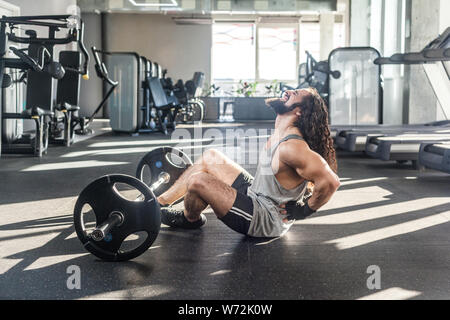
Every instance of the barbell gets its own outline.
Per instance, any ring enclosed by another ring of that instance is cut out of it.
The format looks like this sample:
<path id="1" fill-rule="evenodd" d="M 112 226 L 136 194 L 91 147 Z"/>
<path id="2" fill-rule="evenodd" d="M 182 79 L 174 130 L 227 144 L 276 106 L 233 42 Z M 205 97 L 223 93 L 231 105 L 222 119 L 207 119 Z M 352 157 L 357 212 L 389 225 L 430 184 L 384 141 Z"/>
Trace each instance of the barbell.
<path id="1" fill-rule="evenodd" d="M 124 220 L 124 216 L 122 212 L 118 211 L 113 211 L 110 215 L 107 220 L 97 227 L 94 230 L 91 234 L 91 238 L 96 241 L 102 241 L 112 228 L 120 226 Z M 150 190 L 153 191 L 157 189 L 162 185 L 168 183 L 170 179 L 170 175 L 165 172 L 161 172 L 159 179 L 155 183 L 150 186 Z"/>
<path id="2" fill-rule="evenodd" d="M 157 197 L 170 187 L 192 163 L 189 157 L 180 150 L 169 147 L 163 147 L 154 150 L 145 155 L 139 163 L 137 173 L 138 179 L 128 175 L 118 174 L 107 175 L 99 178 L 88 185 L 80 194 L 75 205 L 74 214 L 74 226 L 79 239 L 87 250 L 99 258 L 108 261 L 124 261 L 132 259 L 147 251 L 156 239 L 159 232 L 161 223 L 160 208 Z M 129 236 L 138 233 L 145 233 L 145 239 L 140 239 L 140 244 L 130 250 L 123 250 L 122 245 Z M 123 196 L 118 189 L 119 184 L 127 185 L 139 191 L 140 195 L 137 199 L 130 200 Z M 83 209 L 88 204 L 95 217 L 95 227 L 92 231 L 88 228 Z M 148 172 L 144 175 L 145 167 L 148 167 Z"/>

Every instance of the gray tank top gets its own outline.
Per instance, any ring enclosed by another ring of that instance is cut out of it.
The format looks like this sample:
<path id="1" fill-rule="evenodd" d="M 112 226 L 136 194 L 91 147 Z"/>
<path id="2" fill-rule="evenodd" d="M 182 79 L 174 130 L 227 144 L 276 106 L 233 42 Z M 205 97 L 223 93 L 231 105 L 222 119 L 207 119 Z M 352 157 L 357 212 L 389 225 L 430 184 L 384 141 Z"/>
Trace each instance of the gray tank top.
<path id="1" fill-rule="evenodd" d="M 255 237 L 275 237 L 282 236 L 290 227 L 293 223 L 282 223 L 285 216 L 280 214 L 280 210 L 279 205 L 292 201 L 298 201 L 302 199 L 306 191 L 307 181 L 294 188 L 289 190 L 284 188 L 278 181 L 273 170 L 277 168 L 272 168 L 272 161 L 274 153 L 280 144 L 291 139 L 304 140 L 300 135 L 289 135 L 268 149 L 263 148 L 261 152 L 257 169 L 253 182 L 248 191 L 248 195 L 252 198 L 254 206 L 254 213 L 248 234 Z"/>

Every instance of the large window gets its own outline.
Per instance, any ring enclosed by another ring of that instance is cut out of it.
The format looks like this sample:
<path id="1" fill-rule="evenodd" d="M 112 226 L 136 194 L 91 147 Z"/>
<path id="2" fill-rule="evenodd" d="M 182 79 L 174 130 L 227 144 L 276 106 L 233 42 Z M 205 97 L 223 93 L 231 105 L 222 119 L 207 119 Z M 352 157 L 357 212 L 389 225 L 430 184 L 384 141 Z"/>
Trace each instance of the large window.
<path id="1" fill-rule="evenodd" d="M 268 21 L 254 22 L 214 22 L 212 29 L 212 82 L 216 84 L 226 92 L 231 92 L 241 87 L 240 81 L 249 82 L 257 82 L 257 92 L 263 92 L 268 84 L 276 80 L 295 87 L 299 83 L 298 74 L 299 64 L 306 62 L 307 58 L 304 50 L 308 50 L 318 62 L 321 58 L 321 28 L 319 22 L 291 22 L 273 23 Z M 345 46 L 346 31 L 344 23 L 339 22 L 334 25 L 333 36 L 330 40 L 334 48 Z"/>
<path id="2" fill-rule="evenodd" d="M 212 51 L 213 55 L 212 62 L 212 69 L 214 82 L 229 81 L 233 82 L 241 80 L 255 80 L 255 25 L 251 23 L 217 23 L 213 25 L 213 46 Z"/>
<path id="3" fill-rule="evenodd" d="M 318 61 L 320 61 L 320 35 L 321 37 L 320 28 L 320 23 L 302 23 L 300 27 L 300 63 L 305 63 L 307 60 L 307 56 L 305 50 L 309 51 L 310 54 Z"/>
<path id="4" fill-rule="evenodd" d="M 213 28 L 212 69 L 213 81 L 220 83 L 237 83 L 241 80 L 246 81 L 270 82 L 275 80 L 296 82 L 298 59 L 297 31 L 298 29 L 297 25 L 274 25 L 250 23 L 214 23 Z"/>
<path id="5" fill-rule="evenodd" d="M 286 27 L 268 26 L 261 25 L 258 29 L 258 64 L 259 78 L 266 80 L 295 80 L 297 76 L 297 26 Z"/>

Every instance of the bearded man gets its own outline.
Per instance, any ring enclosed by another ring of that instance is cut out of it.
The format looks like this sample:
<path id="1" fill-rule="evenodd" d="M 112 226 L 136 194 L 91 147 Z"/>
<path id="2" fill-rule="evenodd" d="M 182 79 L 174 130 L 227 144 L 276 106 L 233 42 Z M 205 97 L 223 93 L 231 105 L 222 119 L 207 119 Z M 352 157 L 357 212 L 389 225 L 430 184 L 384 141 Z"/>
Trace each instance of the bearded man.
<path id="1" fill-rule="evenodd" d="M 191 166 L 183 174 L 167 191 L 157 198 L 161 206 L 161 217 L 164 224 L 177 228 L 194 229 L 202 227 L 206 222 L 206 217 L 202 213 L 209 205 L 220 220 L 236 232 L 253 237 L 280 237 L 288 231 L 295 221 L 309 217 L 327 203 L 340 186 L 337 170 L 336 156 L 330 133 L 327 108 L 323 100 L 314 88 L 286 91 L 281 98 L 269 99 L 265 103 L 276 112 L 275 130 L 261 152 L 255 177 L 251 176 L 247 171 L 218 151 L 208 150 Z M 177 210 L 169 206 L 184 196 L 184 210 Z M 307 195 L 307 185 L 313 185 L 312 194 Z"/>

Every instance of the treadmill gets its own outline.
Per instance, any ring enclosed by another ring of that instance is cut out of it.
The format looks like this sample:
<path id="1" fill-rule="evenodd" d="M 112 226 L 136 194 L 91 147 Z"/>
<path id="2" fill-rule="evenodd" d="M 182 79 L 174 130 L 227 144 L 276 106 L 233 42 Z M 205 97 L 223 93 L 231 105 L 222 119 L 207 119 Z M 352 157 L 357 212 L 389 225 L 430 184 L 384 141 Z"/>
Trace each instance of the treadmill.
<path id="1" fill-rule="evenodd" d="M 419 53 L 396 54 L 388 58 L 378 58 L 373 62 L 378 65 L 391 64 L 422 64 L 433 88 L 443 109 L 446 119 L 450 119 L 450 110 L 448 106 L 448 102 L 450 93 L 448 74 L 444 71 L 436 71 L 436 69 L 445 68 L 445 62 L 450 60 L 449 52 L 450 32 L 450 27 L 443 34 L 434 40 Z M 378 137 L 387 135 L 408 134 L 430 134 L 450 128 L 450 120 L 445 120 L 426 124 L 410 125 L 382 125 L 361 127 L 337 128 L 335 140 L 338 147 L 344 150 L 354 152 L 367 151 L 366 142 L 370 140 L 372 141 Z M 442 77 L 443 73 L 447 77 Z M 442 84 L 447 82 L 447 86 Z"/>
<path id="2" fill-rule="evenodd" d="M 446 118 L 450 119 L 450 84 L 449 71 L 450 51 L 450 27 L 445 32 L 431 43 L 420 53 L 397 54 L 389 58 L 381 58 L 374 63 L 385 64 L 422 64 Z M 420 132 L 407 134 L 405 131 L 395 135 L 389 133 L 382 136 L 374 137 L 367 137 L 365 150 L 368 155 L 386 161 L 391 160 L 402 161 L 412 161 L 415 167 L 418 163 L 422 143 L 433 144 L 440 144 L 443 142 L 450 141 L 450 125 L 444 122 L 439 125 L 431 129 L 421 129 Z M 428 147 L 423 149 L 431 150 L 436 151 L 435 148 Z"/>
<path id="3" fill-rule="evenodd" d="M 438 143 L 434 144 L 428 143 L 423 143 L 420 148 L 419 157 L 419 165 L 423 167 L 441 171 L 446 173 L 450 173 L 450 143 L 448 142 L 446 143 Z M 444 88 L 445 84 L 447 87 L 442 93 L 442 100 L 446 99 L 447 107 L 450 103 L 449 101 L 450 97 L 450 81 L 448 81 L 450 77 L 450 62 L 446 61 L 448 62 L 443 62 L 443 68 L 440 69 L 443 74 L 444 70 L 447 74 L 447 81 L 441 84 Z M 447 48 L 443 54 L 449 56 L 449 46 L 447 43 Z M 448 94 L 445 97 L 445 92 Z"/>
<path id="4" fill-rule="evenodd" d="M 374 137 L 368 137 L 365 150 L 366 154 L 372 157 L 385 161 L 396 161 L 401 163 L 403 162 L 412 161 L 414 167 L 417 167 L 417 162 L 419 155 L 420 148 L 422 143 L 433 143 L 450 142 L 450 129 L 448 130 L 443 130 L 440 135 L 439 132 L 431 133 L 405 134 L 388 136 Z"/>
<path id="5" fill-rule="evenodd" d="M 427 124 L 407 125 L 379 125 L 375 127 L 367 128 L 360 128 L 362 127 L 345 129 L 338 131 L 335 138 L 336 145 L 343 150 L 353 152 L 362 152 L 366 150 L 366 143 L 369 138 L 379 137 L 387 135 L 404 134 L 414 134 L 439 132 L 448 128 L 450 131 L 450 121 L 439 121 Z"/>
<path id="6" fill-rule="evenodd" d="M 432 144 L 426 143 L 422 143 L 419 154 L 419 165 L 426 168 L 429 168 L 440 171 L 450 174 L 450 142 L 444 142 L 446 143 Z"/>

